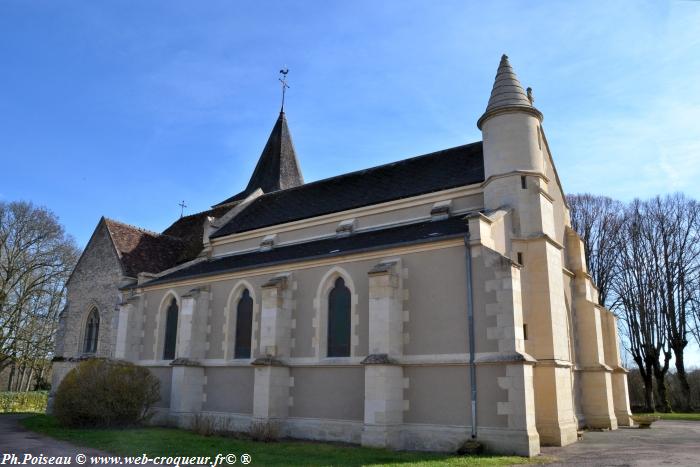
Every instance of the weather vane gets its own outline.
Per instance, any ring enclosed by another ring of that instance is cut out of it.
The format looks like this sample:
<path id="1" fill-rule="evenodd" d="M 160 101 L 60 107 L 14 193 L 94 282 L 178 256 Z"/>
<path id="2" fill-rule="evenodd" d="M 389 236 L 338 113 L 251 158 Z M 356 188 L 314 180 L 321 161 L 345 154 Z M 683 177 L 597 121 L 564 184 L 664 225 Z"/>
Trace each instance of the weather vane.
<path id="1" fill-rule="evenodd" d="M 188 207 L 187 206 L 184 200 L 183 200 L 177 205 L 181 207 L 181 219 L 183 216 L 184 212 L 184 208 Z"/>
<path id="2" fill-rule="evenodd" d="M 287 83 L 287 75 L 289 71 L 287 67 L 285 67 L 280 70 L 280 74 L 279 81 L 281 82 L 282 88 L 282 99 L 281 112 L 284 112 L 284 106 L 286 90 L 289 87 Z"/>

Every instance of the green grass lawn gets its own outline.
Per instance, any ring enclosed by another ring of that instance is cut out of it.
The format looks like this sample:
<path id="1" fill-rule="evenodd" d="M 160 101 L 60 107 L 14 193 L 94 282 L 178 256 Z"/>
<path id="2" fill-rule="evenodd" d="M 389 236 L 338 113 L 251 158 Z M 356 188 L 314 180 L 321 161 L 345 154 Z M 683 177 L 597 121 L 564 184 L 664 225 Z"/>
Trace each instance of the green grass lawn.
<path id="1" fill-rule="evenodd" d="M 635 412 L 634 416 L 641 415 L 652 415 L 660 417 L 660 419 L 665 420 L 679 420 L 696 421 L 700 421 L 700 413 L 665 413 L 643 414 L 642 413 L 636 414 Z"/>
<path id="2" fill-rule="evenodd" d="M 44 413 L 46 408 L 48 395 L 47 391 L 14 392 L 0 391 L 0 413 L 27 413 L 31 412 L 38 413 Z"/>
<path id="3" fill-rule="evenodd" d="M 244 452 L 252 456 L 252 465 L 329 465 L 416 466 L 470 466 L 542 463 L 548 459 L 540 458 L 531 459 L 514 456 L 462 456 L 412 452 L 401 452 L 332 444 L 295 441 L 284 441 L 272 443 L 263 443 L 240 439 L 219 436 L 205 437 L 184 430 L 152 427 L 132 429 L 68 429 L 60 427 L 54 418 L 46 415 L 34 415 L 22 420 L 22 424 L 28 429 L 83 446 L 96 448 L 120 455 L 140 456 L 145 453 L 150 457 L 159 456 L 212 456 L 231 453 L 241 456 Z"/>

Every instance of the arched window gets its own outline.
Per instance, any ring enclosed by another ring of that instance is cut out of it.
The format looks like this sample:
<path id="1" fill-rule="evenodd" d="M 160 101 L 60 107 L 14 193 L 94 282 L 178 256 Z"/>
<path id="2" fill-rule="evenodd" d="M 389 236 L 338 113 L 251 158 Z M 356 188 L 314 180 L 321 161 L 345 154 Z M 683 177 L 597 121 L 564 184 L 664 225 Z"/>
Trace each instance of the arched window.
<path id="1" fill-rule="evenodd" d="M 175 298 L 173 297 L 166 311 L 166 321 L 164 345 L 163 355 L 163 359 L 167 360 L 171 360 L 175 358 L 176 342 L 177 338 L 178 316 L 179 309 Z"/>
<path id="2" fill-rule="evenodd" d="M 328 357 L 345 357 L 350 356 L 351 328 L 351 291 L 346 287 L 344 278 L 340 277 L 336 279 L 333 289 L 330 291 L 328 299 L 328 337 L 327 341 L 328 345 L 327 354 Z"/>
<path id="3" fill-rule="evenodd" d="M 253 314 L 253 300 L 250 295 L 248 289 L 244 289 L 237 306 L 235 342 L 234 358 L 250 358 L 251 354 L 252 322 Z"/>
<path id="4" fill-rule="evenodd" d="M 86 324 L 84 338 L 84 344 L 83 351 L 87 354 L 92 354 L 96 353 L 99 334 L 99 323 L 100 321 L 99 314 L 96 308 L 93 308 L 90 312 Z"/>

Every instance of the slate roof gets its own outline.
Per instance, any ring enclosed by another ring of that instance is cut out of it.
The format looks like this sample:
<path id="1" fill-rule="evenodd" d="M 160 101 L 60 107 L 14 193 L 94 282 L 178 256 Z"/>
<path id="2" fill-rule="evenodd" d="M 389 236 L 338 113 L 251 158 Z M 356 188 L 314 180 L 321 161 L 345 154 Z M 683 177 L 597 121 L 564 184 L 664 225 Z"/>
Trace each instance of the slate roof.
<path id="1" fill-rule="evenodd" d="M 140 272 L 156 273 L 176 265 L 180 256 L 187 246 L 183 240 L 167 235 L 160 234 L 109 219 L 104 220 L 126 275 L 134 278 Z"/>
<path id="2" fill-rule="evenodd" d="M 245 190 L 217 204 L 219 206 L 242 200 L 259 188 L 265 193 L 292 188 L 303 184 L 304 182 L 294 148 L 284 112 L 281 112 L 273 128 L 252 175 Z"/>
<path id="3" fill-rule="evenodd" d="M 404 198 L 466 185 L 482 182 L 484 177 L 482 142 L 477 142 L 384 165 L 305 184 L 295 188 L 264 194 L 255 200 L 243 211 L 211 236 L 215 238 L 265 227 Z"/>
<path id="4" fill-rule="evenodd" d="M 165 230 L 163 232 L 164 235 L 180 238 L 184 243 L 184 247 L 181 251 L 178 257 L 177 264 L 188 261 L 195 258 L 201 251 L 203 246 L 203 237 L 204 223 L 207 217 L 212 217 L 217 218 L 222 216 L 235 206 L 233 205 L 217 207 L 201 212 L 183 217 L 177 220 Z"/>
<path id="5" fill-rule="evenodd" d="M 273 265 L 362 252 L 433 241 L 462 236 L 468 231 L 468 223 L 462 217 L 455 217 L 438 221 L 428 221 L 363 232 L 358 232 L 346 237 L 335 237 L 278 247 L 268 251 L 258 251 L 223 257 L 201 262 L 149 282 L 148 285 L 206 276 Z"/>

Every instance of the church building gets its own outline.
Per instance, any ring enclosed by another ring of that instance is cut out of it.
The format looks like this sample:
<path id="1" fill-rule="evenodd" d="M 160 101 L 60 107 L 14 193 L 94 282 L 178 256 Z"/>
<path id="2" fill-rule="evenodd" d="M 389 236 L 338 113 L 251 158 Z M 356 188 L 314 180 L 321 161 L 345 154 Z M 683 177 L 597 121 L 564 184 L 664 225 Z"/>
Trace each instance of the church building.
<path id="1" fill-rule="evenodd" d="M 92 356 L 124 359 L 148 368 L 160 380 L 161 396 L 153 421 L 187 428 L 196 417 L 206 417 L 237 432 L 271 424 L 282 436 L 412 450 L 452 451 L 469 439 L 477 439 L 491 452 L 537 455 L 541 445 L 563 446 L 576 441 L 582 427 L 609 429 L 631 424 L 626 371 L 621 365 L 616 320 L 611 312 L 597 304 L 597 290 L 587 271 L 581 239 L 571 227 L 567 203 L 542 126 L 543 116 L 503 55 L 486 109 L 476 122 L 483 140 L 305 184 L 284 111 L 280 113 L 246 188 L 204 212 L 180 218 L 160 234 L 102 217 L 68 283 L 67 305 L 61 317 L 54 362 L 54 388 L 77 361 Z"/>

